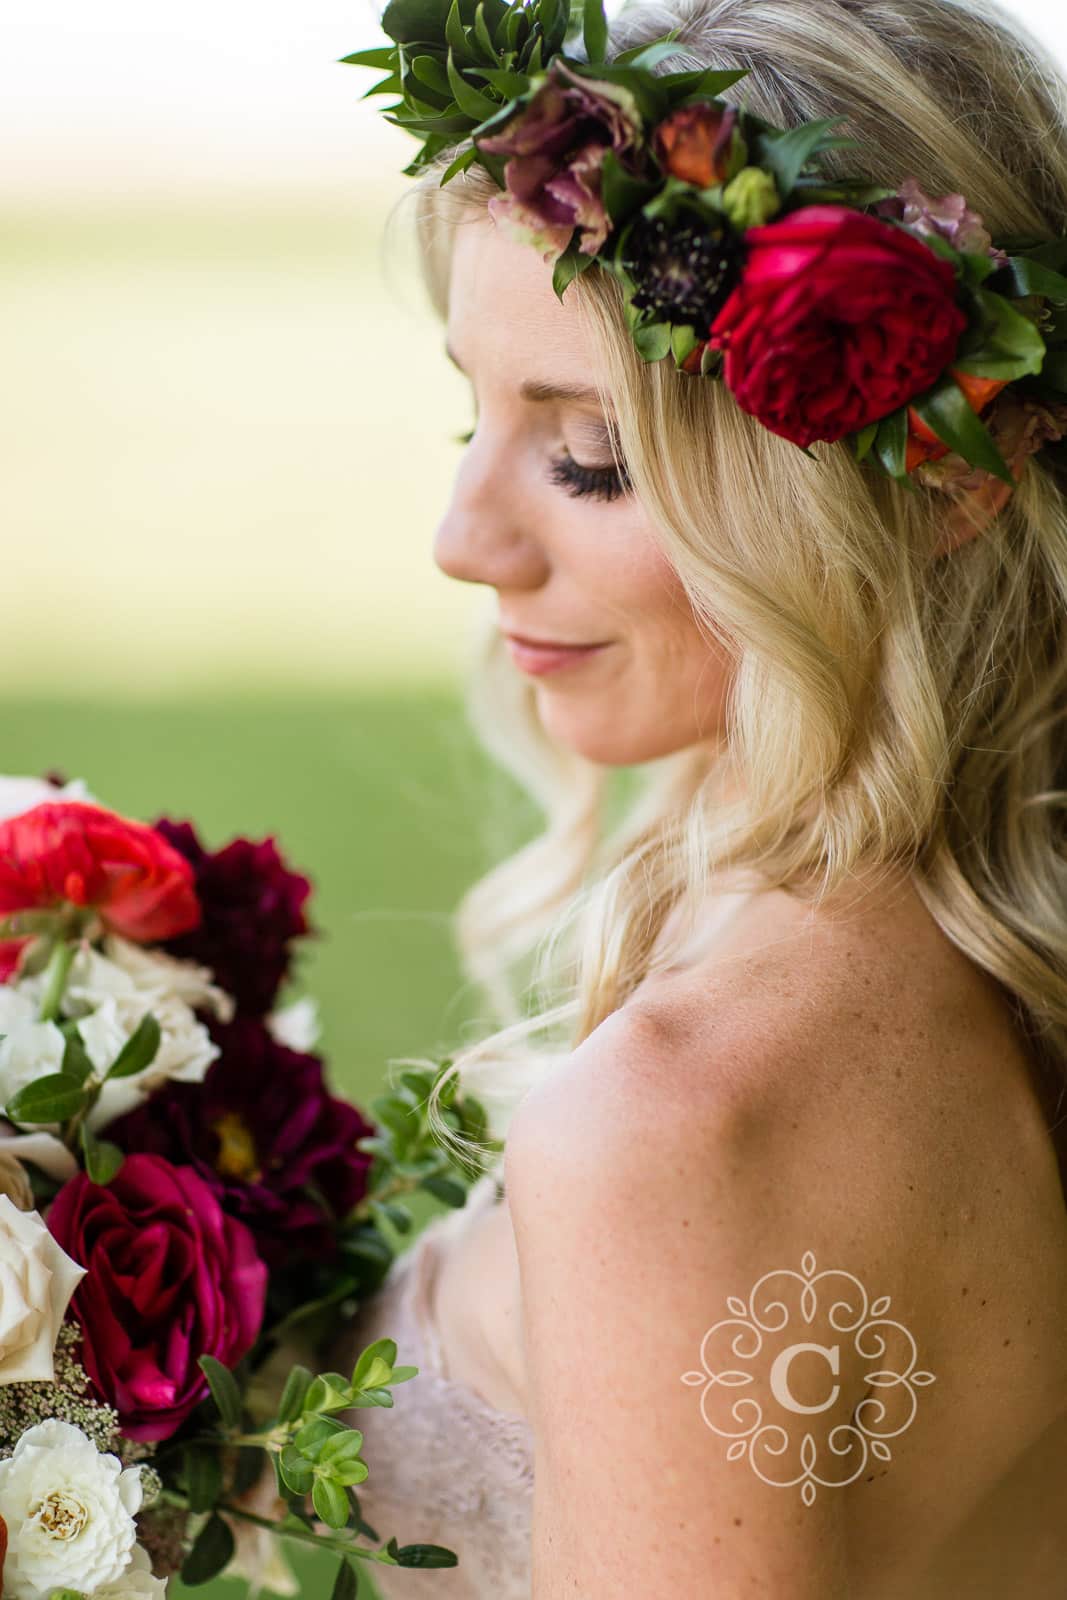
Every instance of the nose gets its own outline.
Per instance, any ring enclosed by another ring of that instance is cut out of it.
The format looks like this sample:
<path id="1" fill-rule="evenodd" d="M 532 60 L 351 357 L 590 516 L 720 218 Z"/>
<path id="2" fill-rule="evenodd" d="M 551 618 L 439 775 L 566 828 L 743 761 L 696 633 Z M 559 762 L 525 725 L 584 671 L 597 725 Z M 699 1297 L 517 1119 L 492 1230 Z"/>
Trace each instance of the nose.
<path id="1" fill-rule="evenodd" d="M 534 588 L 544 582 L 548 569 L 546 550 L 536 533 L 537 511 L 516 481 L 514 469 L 484 433 L 476 432 L 466 451 L 454 482 L 450 503 L 435 532 L 432 551 L 435 562 L 446 575 L 461 581 L 482 583 L 501 588 Z"/>

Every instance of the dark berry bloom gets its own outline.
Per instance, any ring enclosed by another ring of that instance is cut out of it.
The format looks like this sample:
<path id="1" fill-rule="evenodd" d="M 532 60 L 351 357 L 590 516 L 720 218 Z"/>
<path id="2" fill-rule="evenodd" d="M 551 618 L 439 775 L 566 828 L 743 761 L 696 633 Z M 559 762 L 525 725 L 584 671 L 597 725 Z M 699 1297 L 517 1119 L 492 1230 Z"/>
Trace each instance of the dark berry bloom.
<path id="1" fill-rule="evenodd" d="M 275 1041 L 261 1020 L 240 1016 L 230 1023 L 212 1022 L 209 1030 L 221 1052 L 200 1084 L 171 1083 L 128 1114 L 108 1125 L 108 1137 L 122 1148 L 159 1154 L 176 1165 L 191 1165 L 219 1197 L 225 1212 L 244 1221 L 254 1236 L 261 1257 L 274 1269 L 302 1259 L 326 1259 L 334 1252 L 335 1228 L 364 1196 L 371 1155 L 356 1149 L 357 1141 L 375 1131 L 355 1107 L 327 1092 L 320 1057 L 291 1050 Z"/>
<path id="2" fill-rule="evenodd" d="M 738 274 L 741 251 L 740 240 L 726 224 L 716 224 L 711 218 L 694 218 L 692 223 L 638 216 L 627 237 L 623 264 L 637 285 L 631 301 L 637 310 L 652 309 L 660 321 L 691 325 L 699 332 L 705 332 L 732 288 Z"/>
<path id="3" fill-rule="evenodd" d="M 312 887 L 309 879 L 290 870 L 279 855 L 273 837 L 257 843 L 239 837 L 218 852 L 206 852 L 191 824 L 162 818 L 154 829 L 191 864 L 203 920 L 193 932 L 166 941 L 162 948 L 177 958 L 191 960 L 212 968 L 217 983 L 234 997 L 238 1012 L 260 1016 L 271 1010 L 279 987 L 289 973 L 292 939 L 312 932 L 303 909 Z"/>

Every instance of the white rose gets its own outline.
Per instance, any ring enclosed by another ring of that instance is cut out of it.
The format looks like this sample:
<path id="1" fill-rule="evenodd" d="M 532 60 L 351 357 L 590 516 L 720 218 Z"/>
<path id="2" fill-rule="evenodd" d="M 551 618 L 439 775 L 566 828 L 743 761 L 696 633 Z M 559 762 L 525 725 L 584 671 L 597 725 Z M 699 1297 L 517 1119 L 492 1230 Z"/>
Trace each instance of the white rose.
<path id="1" fill-rule="evenodd" d="M 150 1558 L 142 1546 L 135 1545 L 130 1564 L 120 1578 L 93 1590 L 91 1600 L 166 1600 L 167 1585 L 165 1580 L 152 1576 Z"/>
<path id="2" fill-rule="evenodd" d="M 0 1384 L 28 1381 L 54 1381 L 53 1352 L 57 1335 L 73 1292 L 87 1270 L 73 1261 L 56 1242 L 37 1211 L 21 1212 L 7 1195 L 0 1195 Z"/>
<path id="3" fill-rule="evenodd" d="M 294 1051 L 310 1052 L 318 1041 L 320 1029 L 316 1003 L 313 997 L 307 996 L 271 1013 L 266 1020 L 267 1029 L 276 1042 Z"/>
<path id="4" fill-rule="evenodd" d="M 19 815 L 45 801 L 57 802 L 84 801 L 95 803 L 94 797 L 89 794 L 83 780 L 76 779 L 61 787 L 57 787 L 40 778 L 28 776 L 6 776 L 0 776 L 0 820 Z"/>
<path id="5" fill-rule="evenodd" d="M 0 1048 L 0 1110 L 22 1088 L 39 1077 L 60 1072 L 65 1048 L 65 1039 L 55 1023 L 37 1021 L 37 1006 L 28 997 L 9 985 L 0 985 L 0 1030 L 4 1035 Z"/>
<path id="6" fill-rule="evenodd" d="M 91 1595 L 99 1586 L 114 1582 L 126 1572 L 136 1540 L 135 1515 L 142 1501 L 139 1465 L 124 1469 L 116 1455 L 100 1453 L 79 1427 L 51 1418 L 27 1430 L 18 1441 L 13 1455 L 0 1463 L 0 1513 L 7 1525 L 8 1548 L 4 1572 L 4 1600 L 47 1600 L 53 1589 L 66 1587 Z"/>
<path id="7" fill-rule="evenodd" d="M 94 1068 L 102 1077 L 148 1012 L 153 1013 L 161 1028 L 161 1042 L 154 1060 L 138 1074 L 106 1082 L 86 1122 L 94 1132 L 133 1108 L 168 1081 L 200 1082 L 220 1052 L 192 1007 L 211 1008 L 223 1021 L 232 1018 L 234 999 L 214 984 L 210 969 L 144 949 L 116 936 L 107 936 L 102 953 L 86 943 L 77 948 L 60 1008 L 65 1016 L 78 1018 L 78 1030 Z M 18 987 L 22 998 L 39 1004 L 45 978 L 39 974 L 22 980 Z"/>

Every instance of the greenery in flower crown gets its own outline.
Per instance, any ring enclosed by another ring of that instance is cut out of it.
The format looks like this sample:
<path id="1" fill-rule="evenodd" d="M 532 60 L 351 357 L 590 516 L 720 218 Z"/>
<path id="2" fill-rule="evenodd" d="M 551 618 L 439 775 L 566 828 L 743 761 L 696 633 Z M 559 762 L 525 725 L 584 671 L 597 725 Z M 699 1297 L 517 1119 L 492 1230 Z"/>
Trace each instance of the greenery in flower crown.
<path id="1" fill-rule="evenodd" d="M 856 178 L 827 175 L 820 157 L 858 142 L 835 131 L 842 115 L 782 130 L 718 98 L 748 70 L 652 71 L 684 50 L 674 31 L 607 59 L 608 27 L 602 0 L 512 0 L 389 0 L 380 22 L 393 44 L 349 54 L 343 62 L 386 71 L 364 95 L 399 95 L 383 114 L 423 141 L 408 176 L 456 148 L 441 185 L 477 161 L 504 192 L 489 210 L 551 260 L 556 295 L 594 262 L 621 281 L 628 327 L 644 361 L 672 358 L 681 372 L 724 377 L 740 407 L 805 450 L 814 439 L 847 438 L 855 454 L 908 486 L 913 468 L 951 452 L 1014 487 L 1019 469 L 979 415 L 1009 383 L 1042 418 L 1030 450 L 1067 432 L 1067 237 L 993 241 L 959 195 L 931 200 L 909 178 L 899 191 Z M 830 404 L 811 405 L 810 373 L 821 373 L 822 347 L 808 339 L 814 322 L 776 347 L 774 317 L 763 314 L 753 261 L 774 251 L 791 225 L 802 228 L 811 266 L 795 269 L 814 298 L 826 349 Z M 871 243 L 884 256 L 882 308 L 904 304 L 883 369 L 849 393 L 835 304 L 817 300 L 835 250 L 853 337 L 876 346 L 883 330 L 863 328 L 864 273 L 846 270 L 849 245 L 861 256 Z M 556 161 L 552 182 L 543 178 L 547 153 Z"/>

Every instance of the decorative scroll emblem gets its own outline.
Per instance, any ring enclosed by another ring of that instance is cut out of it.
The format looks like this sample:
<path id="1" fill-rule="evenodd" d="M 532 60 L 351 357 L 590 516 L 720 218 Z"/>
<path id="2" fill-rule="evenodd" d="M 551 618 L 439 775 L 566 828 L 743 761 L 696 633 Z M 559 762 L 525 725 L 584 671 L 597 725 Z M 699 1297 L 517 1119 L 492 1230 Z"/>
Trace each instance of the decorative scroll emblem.
<path id="1" fill-rule="evenodd" d="M 892 1298 L 885 1294 L 872 1301 L 855 1275 L 834 1267 L 816 1273 L 816 1257 L 810 1249 L 802 1257 L 800 1272 L 783 1268 L 764 1274 L 752 1288 L 747 1303 L 734 1295 L 725 1302 L 731 1314 L 707 1329 L 700 1346 L 701 1369 L 682 1373 L 681 1382 L 701 1388 L 701 1412 L 707 1425 L 720 1437 L 731 1440 L 726 1452 L 727 1461 L 747 1460 L 762 1481 L 774 1487 L 800 1487 L 803 1504 L 810 1508 L 820 1487 L 841 1487 L 860 1478 L 871 1460 L 891 1461 L 890 1439 L 900 1436 L 913 1421 L 917 1411 L 916 1388 L 936 1382 L 934 1373 L 916 1368 L 918 1353 L 913 1335 L 898 1321 L 887 1316 Z M 829 1458 L 820 1464 L 818 1442 L 810 1431 L 802 1430 L 804 1417 L 829 1411 L 838 1401 L 842 1349 L 849 1346 L 862 1358 L 883 1364 L 864 1374 L 866 1383 L 885 1394 L 868 1394 L 856 1405 L 850 1420 L 830 1429 L 823 1443 Z M 794 1393 L 791 1368 L 799 1359 L 810 1374 L 812 1360 L 823 1363 L 827 1377 L 823 1397 L 813 1404 L 801 1403 Z M 729 1407 L 729 1419 L 711 1413 L 725 1406 L 725 1391 L 755 1384 L 756 1374 L 767 1379 L 780 1415 L 765 1421 L 763 1404 L 753 1396 L 739 1396 Z M 790 1326 L 791 1312 L 787 1290 L 790 1281 L 799 1286 L 797 1340 L 778 1348 L 768 1370 L 759 1368 L 767 1334 L 779 1335 Z M 826 1343 L 803 1337 L 828 1292 L 838 1294 L 823 1318 L 838 1338 Z M 799 1472 L 786 1478 L 771 1469 L 788 1451 L 794 1436 L 799 1436 Z M 728 1352 L 739 1362 L 747 1362 L 756 1371 L 723 1365 Z M 891 1344 L 902 1360 L 885 1362 Z M 769 1285 L 777 1281 L 779 1298 L 772 1300 Z"/>

